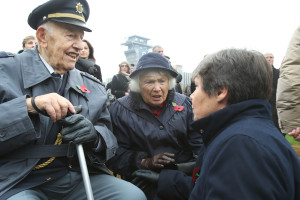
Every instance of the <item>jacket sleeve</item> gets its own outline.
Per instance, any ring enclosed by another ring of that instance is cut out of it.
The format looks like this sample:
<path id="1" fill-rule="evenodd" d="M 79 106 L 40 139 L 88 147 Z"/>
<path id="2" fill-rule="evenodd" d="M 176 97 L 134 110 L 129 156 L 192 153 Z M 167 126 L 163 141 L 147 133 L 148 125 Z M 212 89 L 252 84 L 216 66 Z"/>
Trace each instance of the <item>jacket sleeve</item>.
<path id="1" fill-rule="evenodd" d="M 114 75 L 111 83 L 111 88 L 112 94 L 113 94 L 117 97 L 115 98 L 119 98 L 125 96 L 125 92 L 127 92 L 123 90 L 124 85 L 121 84 L 125 84 L 121 81 L 119 77 L 118 79 L 118 75 Z"/>
<path id="2" fill-rule="evenodd" d="M 277 93 L 276 97 L 277 101 L 276 105 L 278 114 L 279 121 L 279 125 L 282 133 L 289 133 L 293 129 L 300 126 L 300 86 L 299 88 L 300 82 L 300 26 L 299 26 L 292 37 L 290 42 L 283 62 L 280 69 L 280 75 L 278 80 Z"/>
<path id="3" fill-rule="evenodd" d="M 32 121 L 27 111 L 26 100 L 26 95 L 19 97 L 0 104 L 0 156 L 5 154 L 18 148 L 40 137 L 38 130 L 36 133 L 34 126 L 34 121 L 39 120 L 37 119 Z"/>
<path id="4" fill-rule="evenodd" d="M 194 186 L 194 182 L 192 181 L 192 177 L 186 175 L 182 172 L 177 170 L 162 170 L 160 173 L 159 177 L 157 190 L 157 194 L 160 199 L 171 199 L 175 200 L 188 199 L 191 192 Z"/>
<path id="5" fill-rule="evenodd" d="M 140 164 L 142 159 L 148 157 L 148 153 L 134 150 L 132 147 L 133 146 L 131 142 L 132 138 L 129 134 L 126 124 L 123 123 L 123 120 L 121 123 L 119 118 L 122 118 L 124 115 L 121 114 L 120 106 L 118 100 L 111 105 L 110 111 L 113 123 L 113 131 L 117 139 L 118 143 L 118 148 L 115 156 L 110 160 L 106 164 L 113 172 L 121 175 L 126 179 L 130 178 L 132 173 L 136 170 L 141 168 L 141 164 Z"/>

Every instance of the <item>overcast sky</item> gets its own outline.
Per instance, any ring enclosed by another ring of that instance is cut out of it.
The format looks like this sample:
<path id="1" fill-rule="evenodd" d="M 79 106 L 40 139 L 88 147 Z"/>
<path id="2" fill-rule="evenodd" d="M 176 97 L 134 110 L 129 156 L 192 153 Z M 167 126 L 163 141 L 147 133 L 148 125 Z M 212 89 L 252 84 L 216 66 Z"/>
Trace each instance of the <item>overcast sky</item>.
<path id="1" fill-rule="evenodd" d="M 285 53 L 287 46 L 294 31 L 300 23 L 300 0 L 294 0 L 221 0 L 154 0 L 150 1 L 138 0 L 88 0 L 90 7 L 90 17 L 86 25 L 94 31 L 85 35 L 85 39 L 89 40 L 94 47 L 96 59 L 101 68 L 104 79 L 112 77 L 118 70 L 118 64 L 126 59 L 124 53 L 125 47 L 120 45 L 130 36 L 137 35 L 151 39 L 149 45 L 163 45 L 165 54 L 171 58 L 172 64 L 179 64 L 183 66 L 183 71 L 190 72 L 198 65 L 204 55 L 223 49 L 232 47 L 257 50 L 263 53 L 272 52 L 275 57 L 275 67 L 279 67 Z M 28 26 L 27 21 L 29 13 L 37 6 L 41 4 L 46 0 L 10 0 L 1 2 L 1 35 L 0 50 L 10 51 L 15 53 L 22 48 L 21 42 L 26 35 L 35 35 L 35 31 Z"/>

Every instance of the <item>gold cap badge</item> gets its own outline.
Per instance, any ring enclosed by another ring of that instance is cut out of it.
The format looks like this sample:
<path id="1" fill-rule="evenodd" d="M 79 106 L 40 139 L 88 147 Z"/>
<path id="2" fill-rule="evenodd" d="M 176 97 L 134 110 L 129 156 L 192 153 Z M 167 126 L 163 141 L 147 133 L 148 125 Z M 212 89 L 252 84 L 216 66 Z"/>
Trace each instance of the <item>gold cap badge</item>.
<path id="1" fill-rule="evenodd" d="M 83 7 L 81 3 L 76 3 L 76 12 L 79 12 L 77 13 L 82 14 L 83 12 Z"/>

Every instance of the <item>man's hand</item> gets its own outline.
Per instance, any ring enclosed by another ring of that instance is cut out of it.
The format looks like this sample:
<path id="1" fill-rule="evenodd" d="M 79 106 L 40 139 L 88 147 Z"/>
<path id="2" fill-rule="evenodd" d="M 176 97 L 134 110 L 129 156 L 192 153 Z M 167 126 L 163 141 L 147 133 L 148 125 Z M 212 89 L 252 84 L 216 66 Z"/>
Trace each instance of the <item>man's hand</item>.
<path id="1" fill-rule="evenodd" d="M 99 137 L 97 132 L 92 123 L 86 118 L 82 115 L 78 114 L 74 114 L 74 115 L 69 116 L 59 121 L 59 122 L 63 127 L 62 131 L 61 129 L 61 133 L 63 136 L 63 140 L 67 142 L 73 142 L 76 144 L 80 144 L 85 143 L 91 147 L 95 147 L 98 143 L 99 141 Z"/>
<path id="2" fill-rule="evenodd" d="M 294 129 L 289 133 L 288 134 L 288 135 L 293 136 L 296 141 L 300 142 L 300 127 L 298 127 Z"/>
<path id="3" fill-rule="evenodd" d="M 68 109 L 70 112 L 74 114 L 75 110 L 71 102 L 67 99 L 61 96 L 56 93 L 51 93 L 43 95 L 34 97 L 34 103 L 38 109 L 38 110 L 35 109 L 32 104 L 32 98 L 30 98 L 26 99 L 26 101 L 28 113 L 37 114 L 39 110 L 40 111 L 45 111 L 49 116 L 53 122 L 55 122 L 65 117 L 67 113 Z"/>
<path id="4" fill-rule="evenodd" d="M 145 169 L 151 169 L 160 168 L 164 168 L 164 165 L 169 164 L 175 162 L 174 158 L 174 154 L 166 152 L 164 153 L 158 154 L 154 156 L 151 158 L 142 159 L 141 164 L 142 168 Z"/>

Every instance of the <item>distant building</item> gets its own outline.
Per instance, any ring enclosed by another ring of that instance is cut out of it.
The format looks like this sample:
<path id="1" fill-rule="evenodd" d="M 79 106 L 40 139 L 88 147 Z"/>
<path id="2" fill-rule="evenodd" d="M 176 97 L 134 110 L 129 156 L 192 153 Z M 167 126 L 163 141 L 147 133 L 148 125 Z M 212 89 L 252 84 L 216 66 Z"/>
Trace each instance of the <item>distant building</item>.
<path id="1" fill-rule="evenodd" d="M 147 44 L 147 43 L 150 39 L 135 35 L 129 37 L 128 38 L 126 42 L 121 44 L 121 45 L 129 47 L 128 48 L 124 53 L 128 62 L 131 64 L 133 64 L 136 66 L 137 63 L 141 56 L 149 52 L 149 48 L 150 49 L 153 47 Z"/>
<path id="2" fill-rule="evenodd" d="M 191 82 L 191 73 L 185 72 L 180 73 L 182 74 L 182 80 L 181 82 L 182 90 L 185 91 L 187 86 L 189 86 Z"/>

